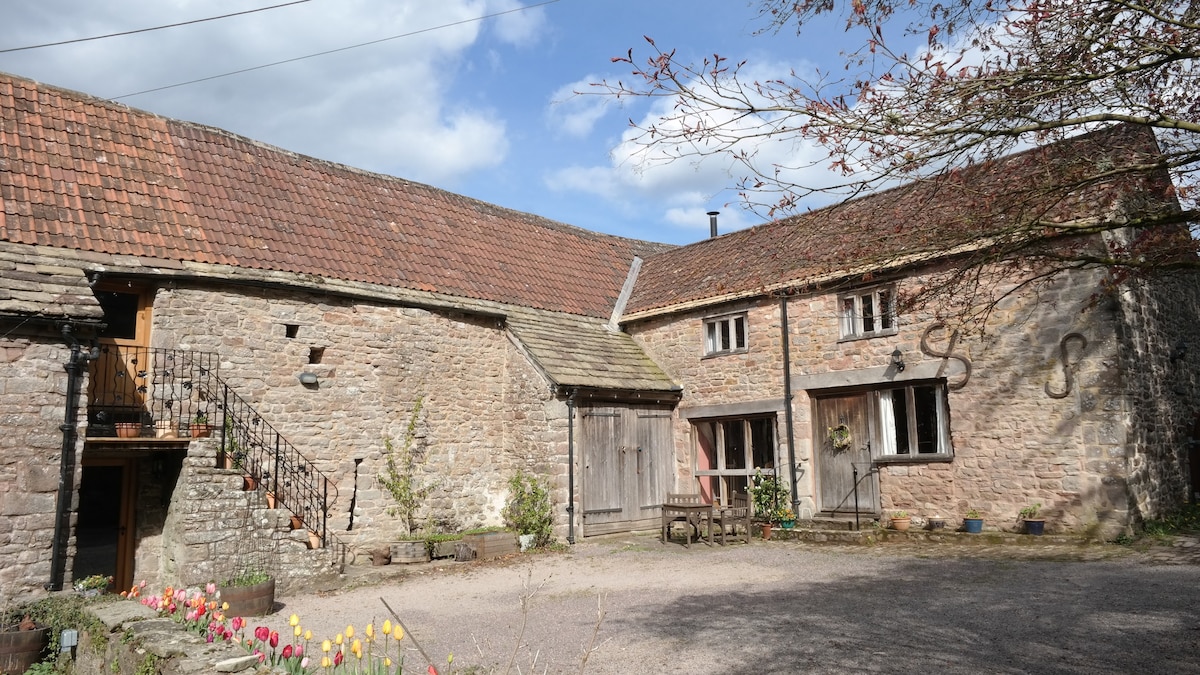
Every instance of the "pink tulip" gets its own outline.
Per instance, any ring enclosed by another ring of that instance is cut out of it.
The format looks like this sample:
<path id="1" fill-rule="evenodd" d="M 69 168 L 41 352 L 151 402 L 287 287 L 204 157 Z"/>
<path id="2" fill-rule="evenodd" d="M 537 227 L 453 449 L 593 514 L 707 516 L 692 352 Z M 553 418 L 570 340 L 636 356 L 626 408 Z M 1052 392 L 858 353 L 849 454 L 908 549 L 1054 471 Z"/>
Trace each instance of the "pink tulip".
<path id="1" fill-rule="evenodd" d="M 265 626 L 257 626 L 254 631 L 254 635 L 257 640 L 261 642 L 266 642 L 270 636 L 270 629 Z"/>

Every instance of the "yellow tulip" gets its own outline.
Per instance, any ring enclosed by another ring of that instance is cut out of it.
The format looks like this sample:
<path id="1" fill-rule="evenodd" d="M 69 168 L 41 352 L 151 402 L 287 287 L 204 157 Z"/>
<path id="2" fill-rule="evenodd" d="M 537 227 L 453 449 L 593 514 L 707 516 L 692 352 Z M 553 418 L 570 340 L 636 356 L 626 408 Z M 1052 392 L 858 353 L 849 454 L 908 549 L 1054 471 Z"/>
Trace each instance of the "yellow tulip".
<path id="1" fill-rule="evenodd" d="M 392 665 L 392 661 L 389 657 L 385 657 L 384 662 L 385 666 L 386 666 L 390 668 Z"/>
<path id="2" fill-rule="evenodd" d="M 390 635 L 392 630 L 392 625 L 390 619 L 384 622 L 382 626 L 382 633 L 385 635 Z"/>
<path id="3" fill-rule="evenodd" d="M 368 639 L 368 640 L 373 639 L 374 635 L 374 628 L 372 623 L 368 623 L 365 629 L 365 633 Z"/>
<path id="4" fill-rule="evenodd" d="M 322 658 L 321 665 L 322 667 L 327 669 L 332 667 L 333 663 L 331 659 L 327 656 Z"/>
<path id="5" fill-rule="evenodd" d="M 222 611 L 227 611 L 229 610 L 229 606 L 228 602 L 223 602 L 221 606 Z"/>
<path id="6" fill-rule="evenodd" d="M 353 639 L 355 632 L 353 625 L 348 625 L 345 631 L 345 635 L 346 639 Z"/>
<path id="7" fill-rule="evenodd" d="M 301 636 L 303 631 L 301 626 L 297 625 L 294 629 L 294 635 L 298 638 Z"/>
<path id="8" fill-rule="evenodd" d="M 403 636 L 403 629 L 400 625 L 396 625 L 393 629 L 393 636 L 396 641 L 401 640 Z"/>
<path id="9" fill-rule="evenodd" d="M 355 639 L 351 646 L 351 651 L 357 658 L 362 659 L 362 645 L 361 640 Z"/>
<path id="10" fill-rule="evenodd" d="M 304 634 L 304 638 L 307 642 L 308 641 L 312 639 L 312 634 L 311 630 L 306 630 Z"/>
<path id="11" fill-rule="evenodd" d="M 289 616 L 289 626 L 295 627 L 299 625 L 300 620 L 297 614 L 294 613 Z"/>
<path id="12" fill-rule="evenodd" d="M 334 643 L 338 645 L 342 645 L 344 640 L 343 636 L 344 635 L 340 633 L 335 636 Z"/>
<path id="13" fill-rule="evenodd" d="M 331 642 L 328 640 L 323 640 L 321 647 L 323 652 L 330 652 L 332 648 Z"/>

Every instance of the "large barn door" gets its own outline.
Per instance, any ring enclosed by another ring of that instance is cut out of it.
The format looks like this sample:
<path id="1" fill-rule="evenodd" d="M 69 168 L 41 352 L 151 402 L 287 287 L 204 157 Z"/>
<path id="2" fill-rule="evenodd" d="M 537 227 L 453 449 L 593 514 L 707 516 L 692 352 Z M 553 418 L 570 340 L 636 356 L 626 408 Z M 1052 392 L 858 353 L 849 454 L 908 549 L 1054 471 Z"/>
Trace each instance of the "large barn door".
<path id="1" fill-rule="evenodd" d="M 879 508 L 878 487 L 871 460 L 870 435 L 868 416 L 868 394 L 821 397 L 815 400 L 814 446 L 816 450 L 816 467 L 820 510 L 827 513 L 854 513 L 856 504 L 860 513 L 877 513 Z M 831 431 L 844 426 L 850 437 L 843 443 L 835 443 Z"/>
<path id="2" fill-rule="evenodd" d="M 660 521 L 660 507 L 665 495 L 665 487 L 673 451 L 671 418 L 670 409 L 612 404 L 592 406 L 582 410 L 580 417 L 580 442 L 583 462 L 582 477 L 583 536 L 642 529 L 653 529 Z"/>

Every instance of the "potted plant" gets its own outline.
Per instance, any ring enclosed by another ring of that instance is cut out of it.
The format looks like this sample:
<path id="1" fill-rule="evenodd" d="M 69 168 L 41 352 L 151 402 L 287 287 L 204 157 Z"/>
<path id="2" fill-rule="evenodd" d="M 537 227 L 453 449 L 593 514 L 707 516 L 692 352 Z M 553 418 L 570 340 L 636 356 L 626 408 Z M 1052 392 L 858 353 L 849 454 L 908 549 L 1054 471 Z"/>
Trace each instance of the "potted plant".
<path id="1" fill-rule="evenodd" d="M 426 547 L 430 557 L 434 559 L 454 557 L 456 554 L 456 547 L 462 541 L 463 535 L 456 533 L 451 533 L 447 534 L 430 534 L 425 537 Z"/>
<path id="2" fill-rule="evenodd" d="M 749 491 L 756 519 L 760 521 L 760 528 L 764 539 L 770 539 L 772 526 L 775 519 L 777 509 L 783 504 L 788 503 L 790 496 L 787 490 L 782 486 L 774 475 L 765 475 L 760 471 L 756 471 Z"/>
<path id="3" fill-rule="evenodd" d="M 522 551 L 547 545 L 552 537 L 553 514 L 548 481 L 519 469 L 508 481 L 509 496 L 501 514 L 507 527 L 518 533 Z"/>
<path id="4" fill-rule="evenodd" d="M 136 438 L 141 436 L 141 424 L 134 422 L 117 422 L 115 428 L 117 437 L 122 438 Z"/>
<path id="5" fill-rule="evenodd" d="M 974 508 L 969 508 L 966 513 L 963 522 L 964 530 L 969 533 L 982 533 L 983 519 L 979 511 Z"/>
<path id="6" fill-rule="evenodd" d="M 776 512 L 775 517 L 776 521 L 780 523 L 781 527 L 785 530 L 790 530 L 794 528 L 796 519 L 795 512 L 789 507 L 780 507 Z"/>
<path id="7" fill-rule="evenodd" d="M 206 411 L 201 410 L 196 413 L 189 427 L 191 437 L 196 438 L 203 438 L 210 437 L 212 433 L 212 425 L 209 423 Z"/>
<path id="8" fill-rule="evenodd" d="M 1038 517 L 1040 512 L 1041 507 L 1041 503 L 1034 503 L 1030 505 L 1022 508 L 1019 512 L 1019 519 L 1023 522 L 1025 532 L 1030 535 L 1041 536 L 1044 532 L 1044 519 Z"/>
<path id="9" fill-rule="evenodd" d="M 900 531 L 905 531 L 909 530 L 911 523 L 911 519 L 907 511 L 899 510 L 891 513 L 891 528 Z"/>
<path id="10" fill-rule="evenodd" d="M 275 588 L 275 579 L 262 567 L 250 565 L 240 569 L 232 576 L 219 586 L 220 599 L 224 603 L 228 603 L 229 607 L 225 612 L 226 616 L 262 616 L 271 612 L 274 606 Z"/>
<path id="11" fill-rule="evenodd" d="M 105 575 L 95 574 L 78 580 L 73 583 L 73 588 L 79 593 L 87 597 L 92 597 L 100 595 L 106 592 L 112 583 L 114 577 Z"/>

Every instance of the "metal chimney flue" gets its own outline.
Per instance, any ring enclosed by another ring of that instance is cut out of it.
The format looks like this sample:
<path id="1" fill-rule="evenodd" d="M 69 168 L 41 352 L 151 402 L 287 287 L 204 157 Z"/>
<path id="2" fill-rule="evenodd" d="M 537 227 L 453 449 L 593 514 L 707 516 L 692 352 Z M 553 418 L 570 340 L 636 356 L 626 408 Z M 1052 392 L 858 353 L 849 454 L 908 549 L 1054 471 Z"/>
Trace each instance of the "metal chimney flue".
<path id="1" fill-rule="evenodd" d="M 717 218 L 720 212 L 718 211 L 711 211 L 706 213 L 709 217 L 710 227 L 710 238 L 714 238 L 718 236 L 718 224 Z"/>

